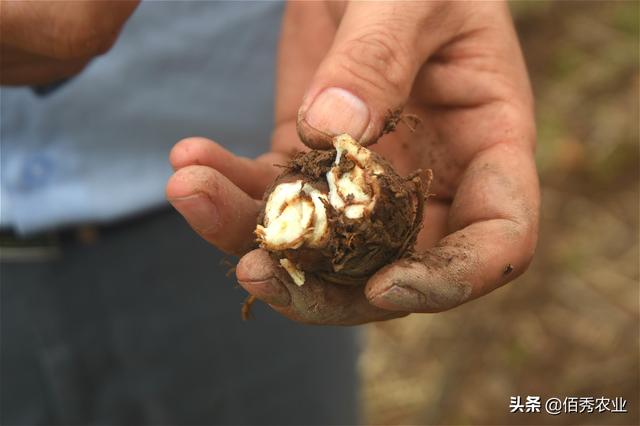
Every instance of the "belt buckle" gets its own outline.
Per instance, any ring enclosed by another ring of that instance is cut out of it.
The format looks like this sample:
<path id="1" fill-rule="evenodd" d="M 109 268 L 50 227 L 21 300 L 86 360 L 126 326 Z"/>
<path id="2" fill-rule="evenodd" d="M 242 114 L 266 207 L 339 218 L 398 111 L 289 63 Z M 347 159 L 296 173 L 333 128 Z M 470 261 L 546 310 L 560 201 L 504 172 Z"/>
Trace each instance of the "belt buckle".
<path id="1" fill-rule="evenodd" d="M 82 246 L 89 246 L 94 244 L 99 240 L 100 234 L 100 229 L 96 226 L 88 225 L 69 229 L 63 231 L 51 232 L 32 237 L 25 238 L 18 236 L 14 231 L 0 231 L 0 262 L 37 262 L 53 260 L 62 256 L 62 248 L 67 244 L 76 244 Z"/>
<path id="2" fill-rule="evenodd" d="M 56 233 L 50 233 L 34 237 L 24 238 L 20 238 L 12 231 L 0 232 L 0 262 L 36 262 L 50 260 L 57 258 L 61 254 L 59 238 Z"/>

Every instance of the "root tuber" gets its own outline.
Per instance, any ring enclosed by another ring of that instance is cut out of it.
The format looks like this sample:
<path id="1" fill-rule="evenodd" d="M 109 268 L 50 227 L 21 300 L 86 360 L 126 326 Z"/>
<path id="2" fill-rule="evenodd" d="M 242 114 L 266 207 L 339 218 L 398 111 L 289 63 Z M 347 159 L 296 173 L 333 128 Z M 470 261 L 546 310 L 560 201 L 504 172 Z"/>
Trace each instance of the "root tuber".
<path id="1" fill-rule="evenodd" d="M 260 246 L 271 252 L 297 285 L 304 285 L 307 274 L 314 274 L 324 280 L 338 284 L 355 285 L 362 284 L 381 267 L 412 253 L 418 233 L 422 225 L 424 203 L 431 179 L 431 170 L 424 173 L 417 171 L 407 178 L 400 177 L 388 162 L 379 155 L 361 146 L 346 133 L 333 139 L 334 150 L 325 151 L 313 150 L 293 158 L 265 195 L 265 205 L 255 232 Z"/>

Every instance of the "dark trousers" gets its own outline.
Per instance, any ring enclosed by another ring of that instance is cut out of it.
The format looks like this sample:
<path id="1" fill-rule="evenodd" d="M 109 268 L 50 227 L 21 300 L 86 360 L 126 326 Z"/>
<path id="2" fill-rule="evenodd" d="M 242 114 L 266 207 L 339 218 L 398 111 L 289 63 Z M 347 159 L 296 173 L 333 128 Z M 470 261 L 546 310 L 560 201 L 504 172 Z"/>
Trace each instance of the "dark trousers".
<path id="1" fill-rule="evenodd" d="M 168 211 L 102 233 L 93 244 L 70 243 L 62 245 L 60 257 L 50 260 L 0 263 L 1 309 L 1 424 L 28 424 L 353 424 L 356 420 L 355 329 L 304 326 L 285 320 L 261 304 L 254 305 L 255 320 L 242 322 L 239 309 L 246 295 L 221 262 L 224 256 L 195 235 L 176 213 Z"/>

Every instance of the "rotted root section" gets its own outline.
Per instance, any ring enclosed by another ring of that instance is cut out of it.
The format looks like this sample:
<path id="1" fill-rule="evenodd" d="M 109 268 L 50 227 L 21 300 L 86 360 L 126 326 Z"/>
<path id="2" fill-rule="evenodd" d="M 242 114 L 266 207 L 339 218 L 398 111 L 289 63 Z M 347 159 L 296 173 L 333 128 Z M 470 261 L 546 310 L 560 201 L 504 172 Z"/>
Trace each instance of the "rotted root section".
<path id="1" fill-rule="evenodd" d="M 347 134 L 334 137 L 332 151 L 311 151 L 293 159 L 268 193 L 265 208 L 255 232 L 260 246 L 272 252 L 297 285 L 304 285 L 306 272 L 314 273 L 326 280 L 340 284 L 360 284 L 381 267 L 411 252 L 422 223 L 424 204 L 431 179 L 431 172 L 416 171 L 408 178 L 399 177 L 388 162 L 377 154 L 361 146 Z"/>

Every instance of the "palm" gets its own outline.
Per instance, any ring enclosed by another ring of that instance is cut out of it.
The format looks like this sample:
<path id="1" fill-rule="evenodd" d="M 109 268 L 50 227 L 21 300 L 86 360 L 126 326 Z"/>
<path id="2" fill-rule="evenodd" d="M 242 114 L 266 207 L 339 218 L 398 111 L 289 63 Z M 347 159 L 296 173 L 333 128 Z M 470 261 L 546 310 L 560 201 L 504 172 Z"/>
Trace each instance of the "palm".
<path id="1" fill-rule="evenodd" d="M 535 132 L 532 116 L 532 101 L 522 58 L 508 15 L 502 5 L 488 3 L 477 6 L 476 13 L 469 15 L 466 6 L 459 9 L 477 27 L 442 42 L 441 47 L 434 50 L 412 80 L 411 94 L 382 100 L 390 105 L 407 101 L 403 113 L 417 115 L 421 124 L 413 131 L 400 123 L 395 132 L 384 136 L 372 147 L 390 161 L 402 176 L 419 169 L 433 169 L 434 179 L 418 246 L 423 255 L 420 261 L 401 261 L 382 269 L 369 280 L 365 289 L 332 285 L 311 278 L 300 288 L 292 284 L 285 272 L 262 250 L 253 250 L 243 257 L 237 267 L 238 280 L 249 292 L 270 304 L 285 316 L 299 321 L 326 324 L 354 324 L 399 316 L 411 312 L 433 312 L 447 309 L 491 291 L 524 271 L 535 246 L 537 223 L 538 191 L 532 153 Z M 274 164 L 283 164 L 293 152 L 309 149 L 299 140 L 296 128 L 298 110 L 308 88 L 312 92 L 320 87 L 316 73 L 332 44 L 341 11 L 327 17 L 323 4 L 290 4 L 283 26 L 276 107 L 276 119 L 271 152 L 252 162 L 217 158 L 218 147 L 199 157 L 191 148 L 190 160 L 172 163 L 207 165 L 221 173 L 199 170 L 210 179 L 200 177 L 200 186 L 193 184 L 193 176 L 177 179 L 187 173 L 180 170 L 169 184 L 168 194 L 186 192 L 180 185 L 206 188 L 209 181 L 223 182 L 226 189 L 211 195 L 211 199 L 232 195 L 243 208 L 227 209 L 228 225 L 236 231 L 199 232 L 211 243 L 230 252 L 245 253 L 254 243 L 255 220 L 262 204 L 248 197 L 259 198 L 278 172 Z M 356 3 L 358 10 L 402 6 L 382 3 Z M 191 212 L 176 206 L 189 219 Z M 325 75 L 337 71 L 324 67 Z M 229 235 L 240 235 L 229 243 Z M 364 13 L 363 18 L 379 15 Z M 374 109 L 378 117 L 385 113 Z"/>

